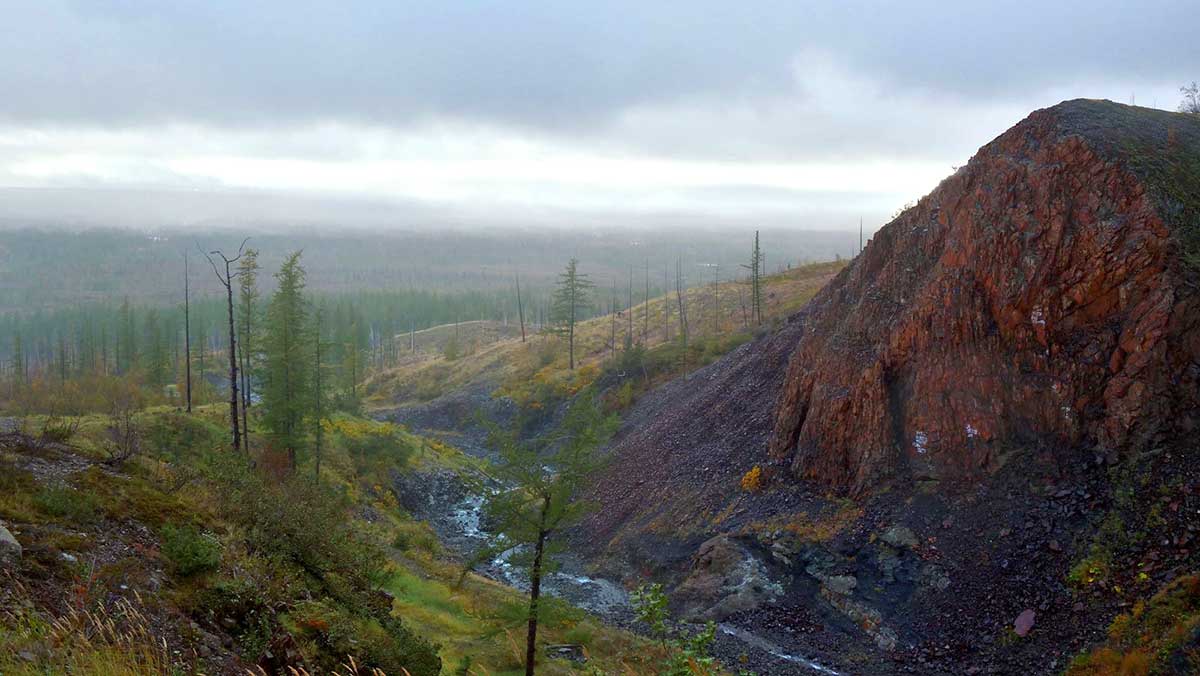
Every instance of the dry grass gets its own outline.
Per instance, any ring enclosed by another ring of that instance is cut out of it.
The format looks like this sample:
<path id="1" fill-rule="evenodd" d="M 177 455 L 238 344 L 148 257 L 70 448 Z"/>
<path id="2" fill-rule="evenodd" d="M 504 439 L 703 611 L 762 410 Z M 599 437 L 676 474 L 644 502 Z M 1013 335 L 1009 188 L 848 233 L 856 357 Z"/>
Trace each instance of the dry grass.
<path id="1" fill-rule="evenodd" d="M 423 353 L 394 368 L 369 378 L 367 406 L 382 407 L 427 400 L 484 379 L 503 384 L 502 391 L 536 378 L 544 381 L 567 377 L 568 356 L 560 338 L 536 333 L 531 332 L 524 344 L 519 337 L 501 338 L 489 344 L 479 344 L 470 355 L 449 362 L 438 354 Z M 627 338 L 649 349 L 676 340 L 680 333 L 678 299 L 674 293 L 641 303 L 620 312 L 615 323 L 610 313 L 583 322 L 577 327 L 576 354 L 577 368 L 598 367 L 623 347 Z M 724 281 L 715 288 L 711 283 L 687 289 L 684 301 L 691 339 L 712 339 L 751 331 L 748 285 L 745 281 Z M 769 325 L 797 311 L 846 265 L 843 260 L 802 266 L 763 278 L 764 322 Z M 612 290 L 595 289 L 596 304 L 607 307 Z"/>

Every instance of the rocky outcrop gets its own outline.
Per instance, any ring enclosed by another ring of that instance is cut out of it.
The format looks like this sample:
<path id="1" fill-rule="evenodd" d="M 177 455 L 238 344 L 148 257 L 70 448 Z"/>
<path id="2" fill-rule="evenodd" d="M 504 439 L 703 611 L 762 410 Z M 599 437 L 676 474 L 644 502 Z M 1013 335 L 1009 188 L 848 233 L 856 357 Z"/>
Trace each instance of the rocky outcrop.
<path id="1" fill-rule="evenodd" d="M 695 621 L 721 621 L 737 613 L 753 611 L 765 603 L 772 602 L 783 594 L 782 586 L 770 578 L 763 563 L 733 538 L 723 535 L 708 540 L 699 547 L 688 575 L 674 592 L 674 598 L 683 605 L 683 617 Z"/>
<path id="2" fill-rule="evenodd" d="M 991 143 L 920 202 L 883 228 L 860 256 L 808 305 L 803 335 L 794 348 L 776 411 L 769 455 L 797 475 L 842 492 L 860 494 L 886 481 L 976 479 L 998 467 L 1007 444 L 1029 442 L 1064 448 L 1090 444 L 1113 456 L 1195 429 L 1200 408 L 1200 312 L 1196 270 L 1187 261 L 1200 233 L 1200 117 L 1125 106 L 1108 102 L 1078 100 L 1036 112 Z"/>

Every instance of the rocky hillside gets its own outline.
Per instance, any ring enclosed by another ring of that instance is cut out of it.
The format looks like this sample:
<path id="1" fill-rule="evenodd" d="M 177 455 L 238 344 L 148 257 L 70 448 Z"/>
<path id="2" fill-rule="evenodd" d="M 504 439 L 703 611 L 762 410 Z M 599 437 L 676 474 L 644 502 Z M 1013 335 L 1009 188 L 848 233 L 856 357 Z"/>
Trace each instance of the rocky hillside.
<path id="1" fill-rule="evenodd" d="M 835 489 L 860 494 L 890 480 L 978 478 L 995 469 L 1007 442 L 1019 440 L 1070 446 L 1084 441 L 1107 453 L 1146 449 L 1196 425 L 1200 346 L 1200 313 L 1195 286 L 1197 271 L 1185 262 L 1200 222 L 1200 117 L 1130 107 L 1103 101 L 1076 100 L 1036 112 L 981 150 L 970 162 L 880 232 L 863 254 L 812 302 L 804 334 L 792 355 L 770 445 L 771 459 L 787 463 L 793 472 Z"/>
<path id="2" fill-rule="evenodd" d="M 1113 621 L 1139 626 L 1138 610 L 1189 587 L 1178 580 L 1200 567 L 1196 544 L 1200 482 L 1189 434 L 1197 423 L 1200 334 L 1196 260 L 1200 245 L 1200 117 L 1080 99 L 1036 112 L 981 149 L 971 161 L 878 233 L 868 248 L 779 330 L 644 398 L 630 411 L 594 497 L 602 506 L 578 536 L 602 570 L 633 579 L 652 573 L 670 585 L 680 611 L 762 636 L 792 653 L 817 659 L 847 673 L 1106 673 L 1105 660 L 1134 660 L 1173 674 L 1200 667 L 1200 613 L 1180 603 L 1148 634 L 1107 629 Z M 805 673 L 804 668 L 780 661 L 771 673 Z"/>

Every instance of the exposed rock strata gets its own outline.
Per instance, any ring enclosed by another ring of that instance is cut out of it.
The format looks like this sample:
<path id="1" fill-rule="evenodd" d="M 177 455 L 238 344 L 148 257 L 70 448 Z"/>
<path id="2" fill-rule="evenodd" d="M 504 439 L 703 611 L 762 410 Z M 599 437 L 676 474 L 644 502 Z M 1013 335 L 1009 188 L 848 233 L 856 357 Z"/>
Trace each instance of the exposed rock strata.
<path id="1" fill-rule="evenodd" d="M 1197 422 L 1200 326 L 1195 270 L 1185 262 L 1186 245 L 1200 226 L 1200 117 L 1080 100 L 1038 111 L 980 150 L 971 161 L 875 235 L 863 254 L 809 304 L 804 334 L 792 355 L 777 411 L 769 453 L 799 476 L 857 495 L 888 479 L 974 479 L 985 475 L 998 464 L 1006 444 L 1030 442 L 1065 446 L 1086 442 L 1112 453 L 1150 446 L 1166 435 L 1193 430 Z"/>

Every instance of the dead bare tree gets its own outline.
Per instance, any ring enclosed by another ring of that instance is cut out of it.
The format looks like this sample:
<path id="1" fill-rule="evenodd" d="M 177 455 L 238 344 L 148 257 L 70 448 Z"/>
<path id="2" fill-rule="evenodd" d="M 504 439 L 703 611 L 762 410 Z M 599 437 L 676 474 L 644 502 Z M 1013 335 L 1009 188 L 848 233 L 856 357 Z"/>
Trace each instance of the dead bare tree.
<path id="1" fill-rule="evenodd" d="M 663 318 L 664 342 L 670 342 L 671 338 L 670 333 L 670 287 L 671 289 L 670 280 L 669 265 L 664 265 L 664 284 L 663 303 Z"/>
<path id="2" fill-rule="evenodd" d="M 113 406 L 107 431 L 108 437 L 106 444 L 107 457 L 104 461 L 107 465 L 117 468 L 121 467 L 130 460 L 141 453 L 141 434 L 135 418 L 135 409 L 131 406 L 118 404 Z"/>
<path id="3" fill-rule="evenodd" d="M 616 340 L 617 311 L 616 302 L 616 284 L 614 276 L 612 287 L 612 294 L 610 300 L 611 319 L 610 352 L 610 357 L 615 358 Z"/>
<path id="4" fill-rule="evenodd" d="M 679 314 L 680 332 L 683 343 L 684 353 L 686 360 L 686 354 L 688 338 L 688 323 L 686 311 L 686 302 L 681 258 L 677 258 L 675 287 Z"/>
<path id="5" fill-rule="evenodd" d="M 516 284 L 516 288 L 521 335 L 522 343 L 526 342 L 526 334 L 523 310 L 523 305 L 520 286 L 519 273 L 515 274 Z"/>
<path id="6" fill-rule="evenodd" d="M 649 295 L 649 264 L 648 257 L 645 261 L 644 294 L 644 302 L 643 313 L 644 319 L 643 336 L 642 340 L 644 345 L 649 345 L 649 314 L 650 310 Z"/>
<path id="7" fill-rule="evenodd" d="M 230 414 L 231 418 L 232 446 L 235 451 L 241 450 L 241 428 L 239 422 L 238 369 L 232 281 L 240 274 L 231 270 L 231 266 L 241 258 L 249 238 L 247 237 L 240 245 L 236 256 L 229 258 L 220 249 L 204 253 L 197 243 L 197 247 L 210 263 L 216 277 L 227 292 L 227 305 L 229 345 Z M 219 256 L 224 263 L 224 276 L 222 274 L 211 255 Z"/>
<path id="8" fill-rule="evenodd" d="M 631 349 L 633 345 L 633 307 L 632 303 L 633 295 L 632 289 L 633 271 L 632 264 L 629 269 L 628 288 L 627 315 L 627 328 L 624 349 L 627 351 Z"/>
<path id="9" fill-rule="evenodd" d="M 192 354 L 190 346 L 190 301 L 189 280 L 188 253 L 184 250 L 184 263 L 185 325 L 185 365 L 186 379 L 185 383 L 186 399 L 186 409 L 189 414 L 192 412 L 192 392 L 191 359 Z"/>

